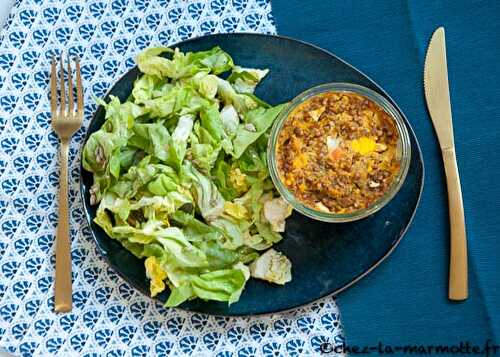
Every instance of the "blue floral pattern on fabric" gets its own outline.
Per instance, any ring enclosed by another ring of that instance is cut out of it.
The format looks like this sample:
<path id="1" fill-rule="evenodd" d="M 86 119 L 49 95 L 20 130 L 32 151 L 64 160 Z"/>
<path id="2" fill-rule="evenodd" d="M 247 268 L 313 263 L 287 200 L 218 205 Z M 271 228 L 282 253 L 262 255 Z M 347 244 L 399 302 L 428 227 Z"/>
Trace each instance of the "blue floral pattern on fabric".
<path id="1" fill-rule="evenodd" d="M 96 106 L 91 98 L 103 96 L 113 83 L 134 64 L 134 56 L 149 45 L 170 45 L 188 38 L 214 33 L 239 31 L 248 32 L 275 33 L 270 0 L 21 0 L 17 0 L 0 35 L 0 348 L 19 356 L 236 356 L 306 356 L 317 355 L 322 342 L 342 343 L 343 339 L 337 308 L 333 299 L 328 298 L 292 312 L 261 317 L 243 318 L 214 317 L 172 309 L 166 309 L 133 289 L 109 269 L 97 252 L 85 219 L 79 195 L 79 152 L 88 122 Z M 51 129 L 48 96 L 50 58 L 63 53 L 80 57 L 85 89 L 85 123 L 72 140 L 70 154 L 70 193 L 73 272 L 73 312 L 61 315 L 54 314 L 54 241 L 57 211 L 58 164 L 57 160 L 58 140 Z"/>

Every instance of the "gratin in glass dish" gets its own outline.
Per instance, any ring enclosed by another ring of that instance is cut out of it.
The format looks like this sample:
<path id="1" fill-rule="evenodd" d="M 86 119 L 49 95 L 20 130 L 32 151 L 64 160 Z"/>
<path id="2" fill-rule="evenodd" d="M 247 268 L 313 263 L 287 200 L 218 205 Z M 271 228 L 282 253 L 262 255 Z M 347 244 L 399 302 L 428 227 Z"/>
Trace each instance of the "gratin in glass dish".
<path id="1" fill-rule="evenodd" d="M 271 177 L 274 184 L 281 195 L 294 209 L 303 214 L 314 219 L 326 222 L 338 223 L 355 221 L 366 217 L 376 212 L 382 208 L 394 197 L 401 187 L 407 175 L 410 164 L 411 152 L 411 148 L 409 135 L 403 119 L 399 113 L 389 101 L 375 91 L 359 85 L 348 83 L 329 83 L 314 87 L 303 92 L 293 99 L 290 103 L 279 115 L 272 128 L 268 144 L 268 153 L 267 157 L 268 165 Z M 279 136 L 284 124 L 294 109 L 302 103 L 314 96 L 326 92 L 339 92 L 354 93 L 363 96 L 372 101 L 385 111 L 394 121 L 398 136 L 396 152 L 397 157 L 400 163 L 400 167 L 398 172 L 394 177 L 390 188 L 379 198 L 366 208 L 357 210 L 349 213 L 330 213 L 314 209 L 300 202 L 281 180 L 278 168 L 276 149 Z"/>

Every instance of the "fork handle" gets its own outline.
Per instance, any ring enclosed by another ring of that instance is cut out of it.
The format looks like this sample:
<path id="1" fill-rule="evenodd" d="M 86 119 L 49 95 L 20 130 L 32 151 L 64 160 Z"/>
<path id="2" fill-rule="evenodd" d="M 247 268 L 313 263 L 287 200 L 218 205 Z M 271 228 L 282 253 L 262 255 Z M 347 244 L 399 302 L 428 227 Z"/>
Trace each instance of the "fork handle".
<path id="1" fill-rule="evenodd" d="M 450 259 L 449 282 L 449 290 L 448 294 L 450 300 L 465 300 L 468 296 L 468 275 L 467 246 L 465 226 L 465 220 L 460 182 L 454 147 L 447 149 L 443 149 L 442 153 L 447 183 L 449 212 L 450 228 Z"/>
<path id="2" fill-rule="evenodd" d="M 62 140 L 60 148 L 60 158 L 59 195 L 58 200 L 59 214 L 56 235 L 56 256 L 55 279 L 55 312 L 69 312 L 72 308 L 72 289 L 71 256 L 71 245 L 69 227 L 68 192 L 68 168 L 69 140 Z"/>

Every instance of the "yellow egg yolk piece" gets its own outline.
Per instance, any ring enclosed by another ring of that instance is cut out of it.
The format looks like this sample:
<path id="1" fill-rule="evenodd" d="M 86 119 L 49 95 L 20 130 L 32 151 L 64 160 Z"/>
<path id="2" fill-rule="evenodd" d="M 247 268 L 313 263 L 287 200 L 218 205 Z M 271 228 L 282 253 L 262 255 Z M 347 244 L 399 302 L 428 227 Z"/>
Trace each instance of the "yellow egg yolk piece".
<path id="1" fill-rule="evenodd" d="M 164 290 L 166 286 L 163 280 L 167 278 L 167 274 L 161 267 L 155 256 L 151 256 L 146 259 L 145 262 L 146 275 L 150 280 L 150 292 L 152 297 L 153 297 Z"/>
<path id="2" fill-rule="evenodd" d="M 244 174 L 239 168 L 235 168 L 230 171 L 229 176 L 229 180 L 232 186 L 239 192 L 246 192 L 248 189 L 248 187 L 246 179 L 246 174 Z"/>
<path id="3" fill-rule="evenodd" d="M 243 219 L 247 217 L 248 210 L 247 212 L 247 210 L 243 205 L 227 201 L 224 204 L 224 212 L 237 219 Z"/>
<path id="4" fill-rule="evenodd" d="M 300 169 L 306 166 L 307 164 L 307 155 L 303 153 L 294 158 L 292 163 L 294 168 Z"/>
<path id="5" fill-rule="evenodd" d="M 357 152 L 362 155 L 365 155 L 369 153 L 374 151 L 376 146 L 376 141 L 371 138 L 364 136 L 357 139 L 352 140 L 350 144 L 353 151 Z"/>

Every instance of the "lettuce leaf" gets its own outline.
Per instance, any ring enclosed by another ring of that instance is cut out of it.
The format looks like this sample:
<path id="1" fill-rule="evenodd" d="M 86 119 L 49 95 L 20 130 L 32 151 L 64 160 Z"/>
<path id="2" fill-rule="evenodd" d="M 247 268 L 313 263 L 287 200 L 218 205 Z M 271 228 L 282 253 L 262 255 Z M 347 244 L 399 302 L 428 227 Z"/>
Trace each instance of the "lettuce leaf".
<path id="1" fill-rule="evenodd" d="M 238 300 L 250 275 L 250 266 L 255 277 L 280 284 L 290 280 L 289 260 L 269 249 L 280 240 L 290 209 L 278 195 L 269 177 L 266 155 L 269 130 L 284 105 L 272 107 L 254 95 L 255 87 L 267 75 L 268 70 L 241 67 L 234 64 L 232 58 L 219 47 L 197 52 L 183 52 L 165 47 L 154 47 L 141 52 L 136 59 L 141 74 L 134 82 L 131 95 L 123 103 L 111 95 L 109 103 L 96 100 L 106 110 L 104 125 L 91 135 L 83 148 L 82 163 L 85 170 L 92 172 L 94 181 L 90 190 L 91 204 L 98 205 L 94 221 L 113 239 L 144 262 L 146 276 L 150 281 L 150 295 L 155 296 L 164 291 L 170 291 L 166 306 L 175 306 L 196 298 L 234 303 Z M 218 76 L 228 71 L 227 79 Z"/>
<path id="2" fill-rule="evenodd" d="M 165 53 L 172 53 L 171 49 L 165 47 L 149 48 L 137 56 L 136 61 L 141 72 L 150 75 L 160 77 L 166 77 L 174 79 L 178 79 L 184 77 L 190 77 L 201 71 L 207 70 L 215 74 L 219 74 L 231 69 L 234 65 L 230 56 L 218 47 L 215 47 L 210 50 L 193 53 L 183 53 L 176 47 L 171 60 L 159 55 Z"/>
<path id="3" fill-rule="evenodd" d="M 192 162 L 203 174 L 208 175 L 215 164 L 222 147 L 220 143 L 215 140 L 209 132 L 209 131 L 200 125 L 200 122 L 197 122 L 194 127 L 192 135 L 190 139 L 191 146 L 190 149 L 190 159 Z"/>
<path id="4" fill-rule="evenodd" d="M 174 166 L 178 169 L 180 168 L 186 152 L 189 137 L 191 133 L 193 127 L 194 121 L 194 116 L 190 114 L 187 114 L 180 117 L 176 127 L 172 134 L 170 147 L 171 160 Z"/>
<path id="5" fill-rule="evenodd" d="M 224 127 L 220 114 L 216 105 L 212 105 L 203 109 L 200 114 L 200 121 L 201 125 L 211 136 L 215 142 L 219 143 L 226 153 L 231 153 L 233 148 L 232 147 L 232 143 L 227 134 Z"/>
<path id="6" fill-rule="evenodd" d="M 201 171 L 205 174 L 208 174 L 214 165 L 219 155 L 220 150 L 220 146 L 213 146 L 209 144 L 197 143 L 193 143 L 191 146 L 191 152 L 192 160 L 195 166 Z"/>
<path id="7" fill-rule="evenodd" d="M 171 137 L 167 129 L 161 123 L 150 123 L 146 124 L 138 123 L 133 127 L 133 135 L 129 140 L 128 145 L 141 149 L 147 153 L 156 157 L 160 160 L 166 162 L 170 160 L 170 154 L 168 149 L 172 141 Z"/>
<path id="8" fill-rule="evenodd" d="M 135 81 L 133 91 L 132 89 L 132 94 L 135 103 L 140 104 L 146 103 L 149 100 L 165 96 L 168 92 L 174 88 L 173 84 L 167 82 L 166 79 L 161 79 L 158 77 L 150 75 L 144 75 Z"/>
<path id="9" fill-rule="evenodd" d="M 217 78 L 218 82 L 218 88 L 217 93 L 223 101 L 225 105 L 232 105 L 238 113 L 241 116 L 248 111 L 259 107 L 259 102 L 249 95 L 243 93 L 239 93 L 232 87 L 231 83 L 221 78 Z"/>
<path id="10" fill-rule="evenodd" d="M 227 136 L 231 139 L 235 136 L 238 129 L 239 119 L 238 114 L 235 109 L 232 105 L 227 105 L 222 108 L 220 114 L 220 118 Z"/>
<path id="11" fill-rule="evenodd" d="M 222 233 L 213 227 L 208 225 L 194 217 L 194 215 L 187 213 L 183 211 L 177 211 L 171 215 L 171 219 L 173 223 L 177 224 L 183 231 L 188 240 L 192 242 L 212 241 L 220 241 L 223 237 Z"/>
<path id="12" fill-rule="evenodd" d="M 210 222 L 211 225 L 219 230 L 223 235 L 225 239 L 221 242 L 221 246 L 225 248 L 234 250 L 240 247 L 244 244 L 244 237 L 249 234 L 246 225 L 248 223 L 229 217 L 217 217 Z"/>
<path id="13" fill-rule="evenodd" d="M 208 99 L 215 99 L 217 92 L 217 76 L 210 74 L 207 72 L 198 72 L 192 77 L 189 78 L 184 82 L 192 86 L 204 97 Z"/>
<path id="14" fill-rule="evenodd" d="M 101 129 L 91 134 L 84 148 L 83 157 L 83 165 L 86 170 L 95 173 L 99 173 L 105 171 L 111 161 L 114 154 L 119 155 L 121 148 L 125 146 L 136 118 L 142 115 L 144 111 L 141 107 L 129 102 L 121 104 L 117 97 L 111 96 L 111 101 L 107 104 L 102 101 L 98 102 L 106 109 L 106 119 Z M 116 165 L 117 158 L 115 159 L 115 169 L 113 173 L 117 174 Z"/>
<path id="15" fill-rule="evenodd" d="M 284 108 L 285 104 L 283 104 L 267 109 L 261 107 L 250 111 L 245 114 L 245 124 L 239 124 L 238 130 L 236 136 L 233 140 L 234 157 L 238 158 L 242 155 L 249 145 L 256 141 L 263 134 L 270 128 L 280 111 Z"/>
<path id="16" fill-rule="evenodd" d="M 269 70 L 268 69 L 260 70 L 262 69 L 245 68 L 238 66 L 234 66 L 231 74 L 228 78 L 228 81 L 231 82 L 236 91 L 240 93 L 253 93 L 256 87 L 263 78 L 268 74 Z"/>
<path id="17" fill-rule="evenodd" d="M 221 156 L 216 162 L 214 167 L 212 171 L 212 180 L 216 185 L 219 191 L 225 200 L 232 200 L 239 195 L 237 190 L 231 184 L 230 178 L 231 166 Z"/>
<path id="18" fill-rule="evenodd" d="M 168 299 L 165 304 L 166 307 L 174 307 L 178 306 L 190 298 L 194 297 L 194 293 L 190 283 L 186 282 L 181 285 L 172 289 Z"/>
<path id="19" fill-rule="evenodd" d="M 231 269 L 218 270 L 196 276 L 191 281 L 193 292 L 198 297 L 205 300 L 226 301 L 230 304 L 238 300 L 244 287 L 246 282 L 250 276 L 248 267 L 240 263 Z"/>
<path id="20" fill-rule="evenodd" d="M 203 251 L 196 247 L 188 241 L 181 230 L 176 227 L 171 227 L 160 231 L 157 240 L 168 253 L 168 259 L 172 260 L 177 267 L 203 267 L 208 265 L 207 257 Z"/>
<path id="21" fill-rule="evenodd" d="M 147 188 L 152 194 L 160 196 L 164 196 L 173 191 L 177 189 L 178 185 L 173 178 L 165 174 L 161 173 L 153 180 L 148 183 Z"/>
<path id="22" fill-rule="evenodd" d="M 210 180 L 188 163 L 183 165 L 183 175 L 192 185 L 192 193 L 196 199 L 197 207 L 205 220 L 209 222 L 213 220 L 222 214 L 224 207 L 224 200 L 213 181 Z"/>
<path id="23" fill-rule="evenodd" d="M 193 297 L 197 297 L 206 300 L 222 301 L 231 304 L 238 300 L 250 275 L 248 267 L 241 263 L 239 263 L 228 269 L 215 270 L 210 272 L 197 275 L 191 275 L 188 280 L 173 289 L 166 303 L 166 307 L 172 307 L 180 305 L 183 302 Z"/>
<path id="24" fill-rule="evenodd" d="M 260 279 L 282 285 L 291 280 L 291 263 L 286 256 L 285 256 L 273 249 L 270 249 L 253 262 L 250 266 L 250 270 L 251 276 Z"/>

